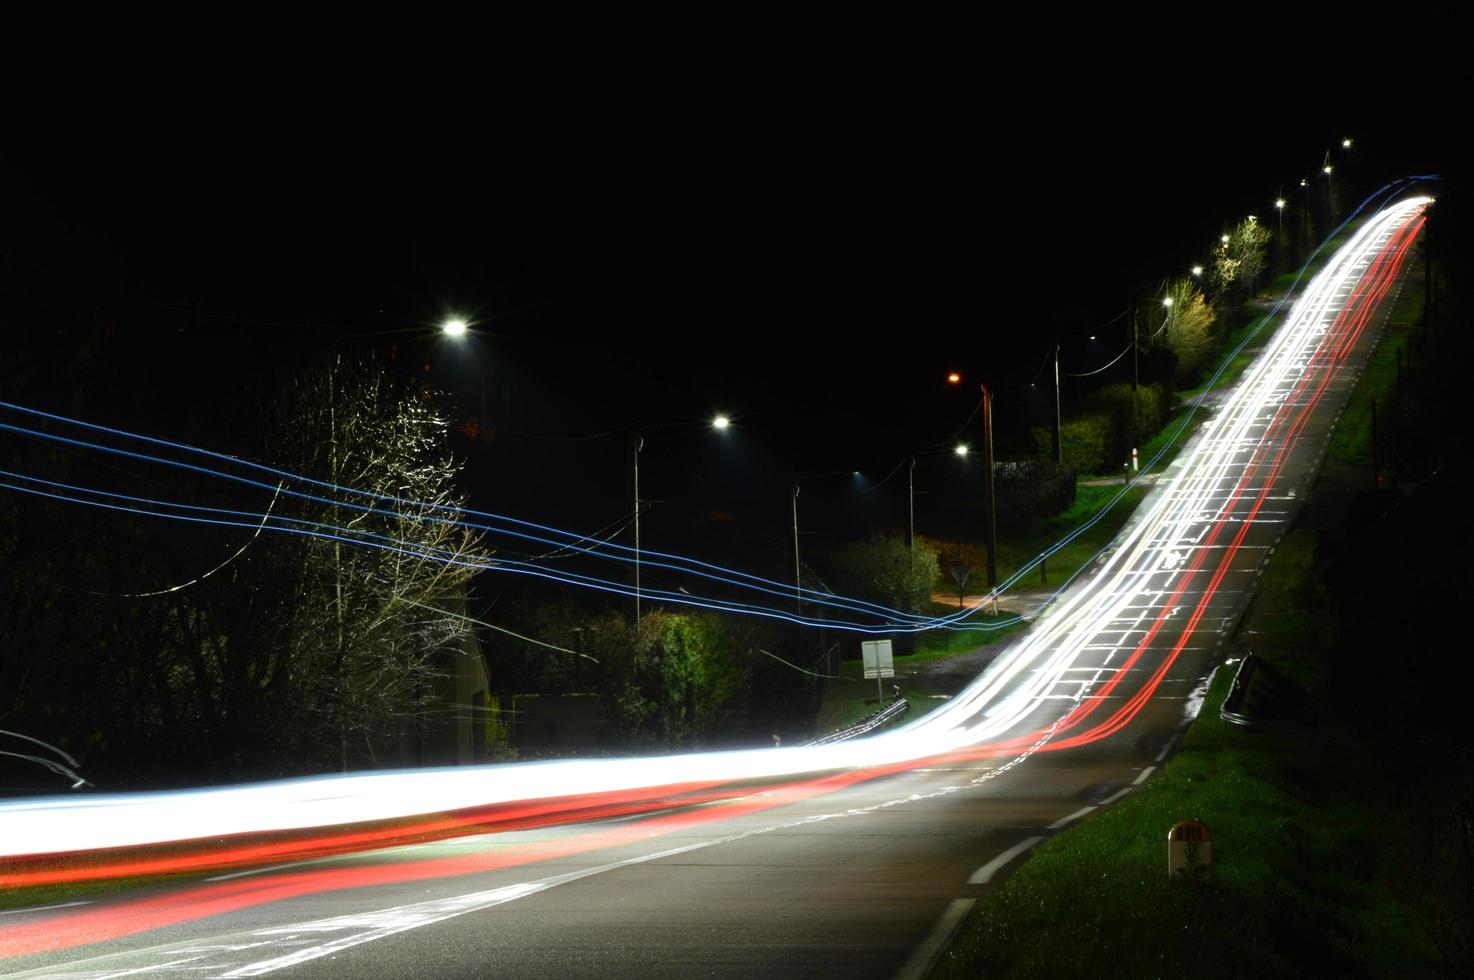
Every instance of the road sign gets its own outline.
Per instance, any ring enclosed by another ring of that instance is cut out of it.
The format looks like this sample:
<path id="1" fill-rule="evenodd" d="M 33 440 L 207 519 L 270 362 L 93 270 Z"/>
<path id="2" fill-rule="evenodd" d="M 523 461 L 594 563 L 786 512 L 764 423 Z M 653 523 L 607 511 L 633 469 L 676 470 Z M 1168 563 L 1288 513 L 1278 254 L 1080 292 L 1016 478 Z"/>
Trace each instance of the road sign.
<path id="1" fill-rule="evenodd" d="M 870 641 L 862 641 L 862 653 L 865 679 L 894 677 L 894 670 L 891 639 Z"/>
<path id="2" fill-rule="evenodd" d="M 862 641 L 862 655 L 865 679 L 875 678 L 877 682 L 877 703 L 884 703 L 884 697 L 880 678 L 894 677 L 894 670 L 891 639 L 869 641 Z"/>

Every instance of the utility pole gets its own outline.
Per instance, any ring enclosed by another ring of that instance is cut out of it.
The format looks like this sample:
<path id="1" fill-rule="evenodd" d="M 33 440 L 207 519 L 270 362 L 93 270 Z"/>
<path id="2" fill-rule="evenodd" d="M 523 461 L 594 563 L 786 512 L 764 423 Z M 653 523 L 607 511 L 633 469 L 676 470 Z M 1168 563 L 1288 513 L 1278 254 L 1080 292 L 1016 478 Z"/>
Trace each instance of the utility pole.
<path id="1" fill-rule="evenodd" d="M 795 580 L 795 596 L 797 610 L 802 611 L 799 541 L 797 502 L 800 490 L 799 482 L 795 481 L 792 494 L 792 522 L 794 546 Z"/>
<path id="2" fill-rule="evenodd" d="M 987 583 L 990 590 L 997 584 L 997 544 L 993 466 L 994 462 L 992 424 L 991 394 L 987 386 L 980 385 L 983 397 L 984 453 L 985 483 L 987 499 L 986 514 L 987 566 Z M 1058 376 L 1056 359 L 1056 381 Z M 1056 358 L 1058 349 L 1056 345 Z"/>
<path id="3" fill-rule="evenodd" d="M 914 553 L 914 470 L 916 462 L 914 453 L 909 458 L 908 465 L 908 519 L 907 542 L 908 550 Z"/>
<path id="4" fill-rule="evenodd" d="M 1053 446 L 1056 465 L 1062 464 L 1062 442 L 1060 400 L 1059 343 L 1055 343 L 1053 361 L 1055 397 L 1055 422 L 1053 436 Z M 985 406 L 989 399 L 986 387 L 984 387 L 984 394 Z"/>
<path id="5" fill-rule="evenodd" d="M 633 473 L 634 477 L 634 581 L 635 603 L 635 623 L 638 628 L 640 617 L 640 592 L 641 588 L 640 567 L 640 518 L 641 504 L 639 486 L 639 468 L 640 452 L 643 446 L 643 435 L 638 431 L 635 436 Z"/>
<path id="6" fill-rule="evenodd" d="M 1132 390 L 1134 396 L 1137 392 L 1139 384 L 1139 353 L 1137 306 L 1133 303 L 1132 310 L 1132 366 L 1133 370 L 1132 379 Z"/>

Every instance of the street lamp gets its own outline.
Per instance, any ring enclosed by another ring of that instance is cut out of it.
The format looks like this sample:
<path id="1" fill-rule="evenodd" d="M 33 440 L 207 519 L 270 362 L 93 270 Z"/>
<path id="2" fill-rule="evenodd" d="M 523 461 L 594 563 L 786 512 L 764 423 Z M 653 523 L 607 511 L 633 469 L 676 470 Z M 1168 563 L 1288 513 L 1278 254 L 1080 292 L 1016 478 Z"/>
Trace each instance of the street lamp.
<path id="1" fill-rule="evenodd" d="M 673 422 L 648 425 L 636 430 L 634 441 L 633 467 L 634 511 L 634 571 L 635 623 L 639 624 L 641 595 L 641 559 L 640 517 L 642 506 L 639 472 L 640 454 L 643 448 L 645 431 L 649 429 L 662 428 L 686 428 L 700 425 L 703 423 L 687 422 Z M 724 414 L 717 414 L 708 424 L 710 428 L 719 431 L 727 430 L 731 425 L 731 418 Z"/>
<path id="2" fill-rule="evenodd" d="M 441 326 L 441 330 L 443 334 L 450 337 L 457 338 L 465 335 L 469 328 L 465 320 L 458 318 L 447 319 Z"/>
<path id="3" fill-rule="evenodd" d="M 969 455 L 970 449 L 968 445 L 959 443 L 950 450 L 940 449 L 924 452 L 912 453 L 909 458 L 908 469 L 908 511 L 907 544 L 908 550 L 914 551 L 915 532 L 914 527 L 914 472 L 918 456 L 931 455 L 948 452 L 960 459 L 964 459 Z"/>
<path id="4" fill-rule="evenodd" d="M 996 523 L 994 515 L 995 497 L 994 493 L 991 392 L 985 384 L 980 384 L 984 433 L 984 461 L 987 504 L 985 517 L 987 538 L 988 583 L 991 588 L 997 582 L 996 563 Z M 1058 358 L 1059 344 L 1055 343 L 1054 354 L 1056 418 L 1055 438 L 1056 462 L 1059 462 L 1060 433 L 1059 426 L 1059 377 Z M 959 457 L 967 457 L 970 448 L 965 444 L 959 443 L 952 451 Z M 961 376 L 954 372 L 947 379 L 954 384 L 961 382 Z"/>

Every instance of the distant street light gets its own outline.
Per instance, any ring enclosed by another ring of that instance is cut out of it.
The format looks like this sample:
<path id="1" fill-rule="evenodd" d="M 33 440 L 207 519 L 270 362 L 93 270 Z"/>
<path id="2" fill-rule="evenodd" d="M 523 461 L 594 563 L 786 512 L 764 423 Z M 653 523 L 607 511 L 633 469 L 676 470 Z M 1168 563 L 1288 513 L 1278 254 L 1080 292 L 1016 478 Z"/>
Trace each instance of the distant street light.
<path id="1" fill-rule="evenodd" d="M 730 426 L 731 422 L 729 417 L 723 414 L 717 414 L 712 421 L 712 427 L 717 430 L 725 430 Z"/>
<path id="2" fill-rule="evenodd" d="M 965 444 L 958 444 L 953 451 L 956 456 L 965 458 L 969 454 L 970 448 Z"/>
<path id="3" fill-rule="evenodd" d="M 1349 149 L 1352 147 L 1353 143 L 1352 139 L 1348 138 L 1344 138 L 1342 142 L 1342 147 L 1345 149 Z"/>
<path id="4" fill-rule="evenodd" d="M 1278 234 L 1282 236 L 1283 232 L 1283 213 L 1287 202 L 1283 196 L 1278 196 L 1275 201 L 1274 205 L 1277 211 L 1278 219 Z"/>
<path id="5" fill-rule="evenodd" d="M 1195 265 L 1191 267 L 1191 274 L 1195 277 L 1199 278 L 1203 275 L 1204 269 L 1202 265 Z"/>
<path id="6" fill-rule="evenodd" d="M 443 334 L 450 337 L 460 337 L 466 334 L 468 330 L 468 325 L 465 320 L 457 318 L 452 318 L 445 321 L 442 325 L 441 329 Z"/>

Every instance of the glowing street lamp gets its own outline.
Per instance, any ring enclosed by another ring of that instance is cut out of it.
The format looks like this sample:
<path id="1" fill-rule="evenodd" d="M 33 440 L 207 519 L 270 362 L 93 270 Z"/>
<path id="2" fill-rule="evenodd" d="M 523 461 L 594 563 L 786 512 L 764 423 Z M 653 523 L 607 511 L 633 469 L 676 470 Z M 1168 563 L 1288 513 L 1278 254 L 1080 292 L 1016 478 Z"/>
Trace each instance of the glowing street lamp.
<path id="1" fill-rule="evenodd" d="M 1352 147 L 1353 143 L 1352 139 L 1348 138 L 1343 138 L 1342 145 L 1343 149 L 1349 149 Z"/>
<path id="2" fill-rule="evenodd" d="M 968 445 L 959 443 L 954 449 L 953 451 L 955 455 L 961 458 L 965 458 L 969 453 L 970 449 Z"/>
<path id="3" fill-rule="evenodd" d="M 1191 267 L 1191 274 L 1196 278 L 1201 278 L 1204 271 L 1204 267 L 1200 265 L 1195 265 Z"/>
<path id="4" fill-rule="evenodd" d="M 443 334 L 450 337 L 457 338 L 465 335 L 469 328 L 467 323 L 464 319 L 456 318 L 449 318 L 441 325 L 441 330 Z"/>
<path id="5" fill-rule="evenodd" d="M 720 431 L 729 428 L 731 424 L 730 418 L 724 414 L 719 414 L 714 417 L 712 424 L 713 429 Z"/>

